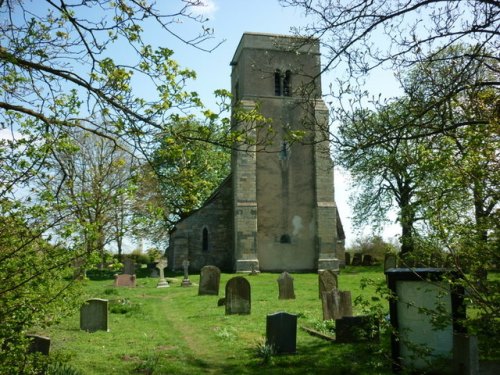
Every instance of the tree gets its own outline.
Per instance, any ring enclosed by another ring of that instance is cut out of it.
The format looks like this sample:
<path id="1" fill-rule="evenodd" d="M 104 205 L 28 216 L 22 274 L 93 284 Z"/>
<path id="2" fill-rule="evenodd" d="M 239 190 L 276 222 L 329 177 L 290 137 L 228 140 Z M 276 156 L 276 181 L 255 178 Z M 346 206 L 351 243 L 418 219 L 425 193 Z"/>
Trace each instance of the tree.
<path id="1" fill-rule="evenodd" d="M 455 71 L 438 95 L 421 107 L 418 117 L 424 116 L 450 98 L 459 94 L 470 85 L 470 65 L 483 60 L 485 68 L 498 75 L 498 55 L 494 52 L 499 49 L 500 2 L 490 0 L 454 1 L 432 0 L 428 1 L 414 0 L 403 1 L 383 0 L 368 1 L 280 0 L 282 6 L 293 6 L 302 9 L 311 20 L 308 26 L 295 32 L 321 38 L 323 45 L 323 55 L 326 59 L 324 71 L 333 70 L 337 79 L 336 86 L 332 88 L 332 100 L 335 106 L 333 115 L 341 116 L 353 106 L 362 107 L 366 105 L 367 94 L 363 86 L 365 79 L 370 73 L 377 74 L 377 69 L 383 68 L 391 70 L 402 79 L 413 66 L 425 61 L 441 61 L 443 51 L 450 47 L 465 44 L 473 46 L 462 54 L 448 57 L 459 58 L 469 63 L 460 65 L 463 69 Z M 473 120 L 449 122 L 444 129 L 436 120 L 418 124 L 419 132 L 409 132 L 406 137 L 422 137 L 461 127 L 473 126 L 488 122 L 480 116 Z M 410 119 L 389 132 L 383 133 L 359 146 L 368 147 L 375 142 L 391 141 L 399 137 L 398 127 L 410 127 L 418 125 Z M 489 74 L 474 82 L 477 87 L 498 87 L 498 79 Z M 352 103 L 346 103 L 345 98 L 352 98 Z"/>

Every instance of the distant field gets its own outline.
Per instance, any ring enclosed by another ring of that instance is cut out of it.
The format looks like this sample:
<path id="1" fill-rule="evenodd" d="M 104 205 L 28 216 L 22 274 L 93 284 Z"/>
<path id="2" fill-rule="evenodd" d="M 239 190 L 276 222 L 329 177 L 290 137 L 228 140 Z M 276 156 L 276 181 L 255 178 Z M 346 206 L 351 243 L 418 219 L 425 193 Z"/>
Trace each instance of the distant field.
<path id="1" fill-rule="evenodd" d="M 42 333 L 52 338 L 51 355 L 68 361 L 71 366 L 85 374 L 279 374 L 391 374 L 387 338 L 383 337 L 381 345 L 359 344 L 336 344 L 312 336 L 299 328 L 305 326 L 321 329 L 322 309 L 318 293 L 318 274 L 293 274 L 296 300 L 278 300 L 278 274 L 263 273 L 257 276 L 246 276 L 251 285 L 251 315 L 225 315 L 224 307 L 217 307 L 217 300 L 224 295 L 224 286 L 228 279 L 236 275 L 222 274 L 219 296 L 197 296 L 199 275 L 190 275 L 191 280 L 197 285 L 187 288 L 180 287 L 181 275 L 169 275 L 170 288 L 156 288 L 157 278 L 138 278 L 136 288 L 113 288 L 112 280 L 88 281 L 85 289 L 89 298 L 104 298 L 110 300 L 109 332 L 88 333 L 79 330 L 79 314 Z M 297 354 L 266 357 L 264 343 L 266 324 L 266 315 L 279 311 L 284 311 L 298 315 Z M 360 282 L 363 277 L 382 282 L 385 276 L 379 267 L 349 267 L 340 274 L 339 281 L 339 290 L 351 290 L 353 302 L 359 295 L 372 304 L 377 303 L 373 286 L 361 291 Z M 355 315 L 362 313 L 361 307 L 355 306 Z M 383 309 L 388 309 L 383 301 Z"/>

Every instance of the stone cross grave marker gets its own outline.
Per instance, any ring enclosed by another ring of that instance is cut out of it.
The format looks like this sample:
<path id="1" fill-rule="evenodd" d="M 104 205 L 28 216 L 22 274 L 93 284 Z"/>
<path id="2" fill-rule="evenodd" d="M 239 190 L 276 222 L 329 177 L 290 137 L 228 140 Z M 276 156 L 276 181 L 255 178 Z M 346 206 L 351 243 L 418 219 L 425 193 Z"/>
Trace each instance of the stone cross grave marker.
<path id="1" fill-rule="evenodd" d="M 294 287 L 293 280 L 294 280 L 292 276 L 288 273 L 287 272 L 283 272 L 278 278 L 277 280 L 279 289 L 279 299 L 295 299 Z"/>
<path id="2" fill-rule="evenodd" d="M 227 283 L 225 289 L 225 311 L 226 315 L 235 314 L 250 314 L 251 306 L 251 293 L 250 284 L 247 279 L 241 276 L 237 276 L 230 279 Z"/>
<path id="3" fill-rule="evenodd" d="M 184 287 L 188 287 L 192 285 L 191 281 L 189 280 L 189 276 L 188 271 L 190 263 L 188 260 L 184 260 L 182 264 L 183 265 L 184 275 L 183 282 L 182 280 L 181 286 Z"/>
<path id="4" fill-rule="evenodd" d="M 324 270 L 318 272 L 319 293 L 319 297 L 321 300 L 322 296 L 322 292 L 329 292 L 334 289 L 338 288 L 338 282 L 337 275 L 331 270 Z"/>
<path id="5" fill-rule="evenodd" d="M 219 293 L 220 275 L 220 271 L 219 267 L 207 265 L 202 268 L 200 272 L 200 278 L 198 295 L 218 295 Z"/>
<path id="6" fill-rule="evenodd" d="M 157 288 L 162 288 L 169 287 L 169 285 L 165 278 L 164 273 L 164 268 L 166 268 L 168 264 L 168 262 L 166 258 L 160 258 L 157 262 L 156 266 L 159 270 L 160 276 L 159 275 L 159 280 L 157 284 Z"/>
<path id="7" fill-rule="evenodd" d="M 284 312 L 278 312 L 276 313 L 267 315 L 266 324 L 266 344 L 273 346 L 277 354 L 288 353 L 296 353 L 297 315 L 291 314 Z"/>
<path id="8" fill-rule="evenodd" d="M 115 277 L 114 286 L 117 287 L 136 287 L 136 277 L 135 275 L 125 274 L 116 274 Z"/>
<path id="9" fill-rule="evenodd" d="M 90 299 L 80 308 L 80 329 L 90 332 L 94 332 L 100 330 L 108 331 L 108 300 L 104 299 Z"/>

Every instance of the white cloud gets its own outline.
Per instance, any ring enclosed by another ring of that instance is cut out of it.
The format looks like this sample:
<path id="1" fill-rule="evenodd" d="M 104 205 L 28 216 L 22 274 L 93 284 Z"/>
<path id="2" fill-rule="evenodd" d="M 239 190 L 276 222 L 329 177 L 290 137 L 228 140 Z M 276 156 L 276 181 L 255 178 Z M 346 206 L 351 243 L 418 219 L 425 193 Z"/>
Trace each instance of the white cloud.
<path id="1" fill-rule="evenodd" d="M 201 15 L 205 17 L 213 17 L 218 8 L 214 0 L 198 0 L 200 1 L 196 1 L 192 2 L 197 4 L 191 7 L 192 13 L 195 15 Z"/>

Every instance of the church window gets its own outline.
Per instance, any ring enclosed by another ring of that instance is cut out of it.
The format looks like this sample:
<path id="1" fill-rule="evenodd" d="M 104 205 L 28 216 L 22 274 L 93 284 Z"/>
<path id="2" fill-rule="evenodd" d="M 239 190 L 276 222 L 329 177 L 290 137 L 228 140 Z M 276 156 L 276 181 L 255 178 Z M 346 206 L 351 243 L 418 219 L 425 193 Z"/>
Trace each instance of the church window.
<path id="1" fill-rule="evenodd" d="M 288 69 L 285 73 L 283 84 L 283 95 L 286 96 L 291 96 L 291 71 L 289 70 Z"/>
<path id="2" fill-rule="evenodd" d="M 280 239 L 280 243 L 290 244 L 291 243 L 291 239 L 289 235 L 287 234 L 283 234 Z"/>
<path id="3" fill-rule="evenodd" d="M 287 142 L 285 141 L 283 142 L 282 142 L 280 151 L 279 155 L 279 159 L 282 160 L 287 160 L 289 156 L 289 146 Z"/>
<path id="4" fill-rule="evenodd" d="M 208 233 L 208 229 L 205 227 L 202 232 L 202 250 L 203 252 L 207 252 L 209 249 L 209 242 Z"/>
<path id="5" fill-rule="evenodd" d="M 275 96 L 281 96 L 281 70 L 277 68 L 274 74 L 274 80 Z"/>

